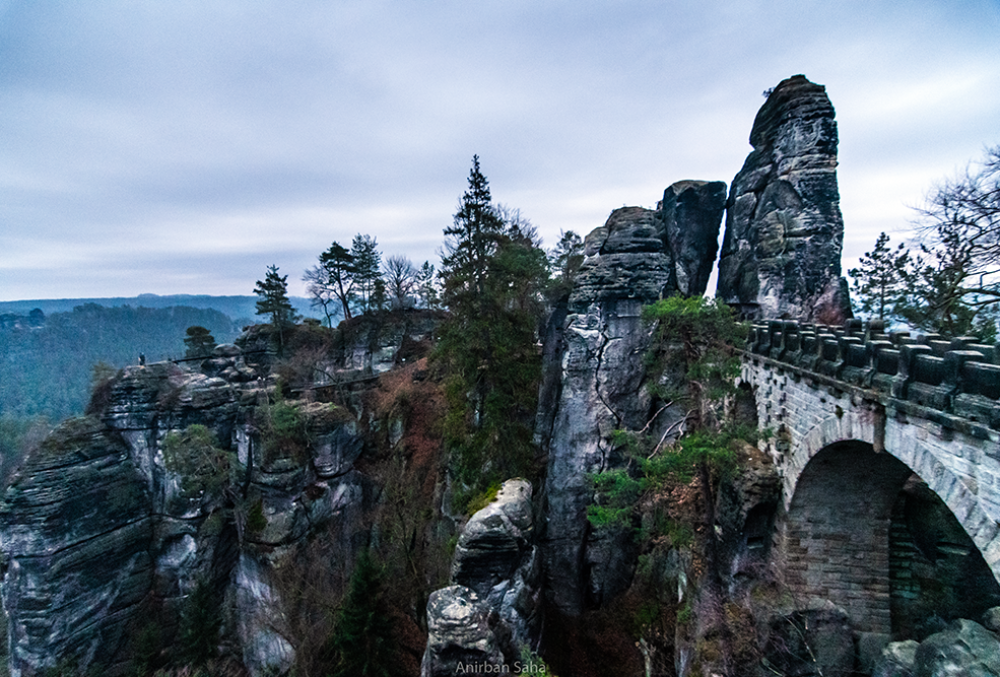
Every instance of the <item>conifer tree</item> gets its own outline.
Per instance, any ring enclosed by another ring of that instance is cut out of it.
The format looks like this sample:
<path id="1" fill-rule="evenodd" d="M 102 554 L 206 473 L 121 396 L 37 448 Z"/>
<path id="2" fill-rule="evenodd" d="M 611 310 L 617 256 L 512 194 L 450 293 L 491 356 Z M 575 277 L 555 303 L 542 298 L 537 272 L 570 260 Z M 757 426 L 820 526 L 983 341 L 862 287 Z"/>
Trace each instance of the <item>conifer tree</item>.
<path id="1" fill-rule="evenodd" d="M 344 319 L 352 319 L 351 307 L 354 297 L 355 260 L 351 252 L 334 240 L 329 249 L 319 255 L 319 264 L 306 272 L 304 278 L 309 284 L 308 289 L 313 301 L 313 306 L 322 306 L 327 315 L 328 323 L 332 325 L 332 313 L 327 312 L 327 302 L 334 297 L 340 302 Z"/>
<path id="2" fill-rule="evenodd" d="M 438 304 L 438 292 L 435 282 L 436 274 L 435 267 L 427 261 L 425 261 L 417 274 L 417 293 L 424 308 L 433 309 L 437 308 Z"/>
<path id="3" fill-rule="evenodd" d="M 910 265 L 910 253 L 901 242 L 894 251 L 888 245 L 890 238 L 883 231 L 879 236 L 872 251 L 866 252 L 860 260 L 860 267 L 849 270 L 849 275 L 853 278 L 852 291 L 861 311 L 882 320 L 895 317 L 908 292 L 912 276 L 908 269 Z"/>
<path id="4" fill-rule="evenodd" d="M 381 255 L 378 250 L 376 241 L 372 236 L 357 234 L 352 243 L 351 254 L 354 264 L 354 280 L 361 297 L 361 312 L 367 312 L 372 309 L 372 302 L 377 290 L 377 282 L 381 280 Z"/>
<path id="5" fill-rule="evenodd" d="M 296 322 L 298 318 L 297 314 L 291 304 L 287 294 L 287 276 L 279 276 L 277 267 L 273 265 L 268 267 L 264 281 L 257 281 L 254 293 L 260 297 L 256 304 L 257 315 L 270 315 L 271 325 L 275 328 L 278 338 L 278 353 L 283 354 L 283 335 L 285 330 Z"/>
<path id="6" fill-rule="evenodd" d="M 546 257 L 532 237 L 532 228 L 518 213 L 516 222 L 508 225 L 493 206 L 488 182 L 482 172 L 476 155 L 453 225 L 445 229 L 446 251 L 442 259 L 443 301 L 451 315 L 442 327 L 435 357 L 447 372 L 446 389 L 449 406 L 444 433 L 450 456 L 450 466 L 461 488 L 455 494 L 459 507 L 494 483 L 513 476 L 532 475 L 531 429 L 540 375 L 540 356 L 536 346 L 536 330 L 540 312 L 540 291 L 547 277 Z"/>
<path id="7" fill-rule="evenodd" d="M 359 557 L 352 575 L 348 592 L 343 601 L 336 628 L 329 647 L 335 659 L 334 677 L 389 677 L 392 673 L 391 667 L 394 659 L 391 626 L 382 604 L 382 582 L 380 569 L 366 550 Z"/>
<path id="8" fill-rule="evenodd" d="M 191 358 L 204 357 L 209 356 L 217 344 L 215 339 L 207 328 L 195 325 L 187 328 L 186 333 L 187 335 L 184 341 L 186 348 L 185 358 Z"/>

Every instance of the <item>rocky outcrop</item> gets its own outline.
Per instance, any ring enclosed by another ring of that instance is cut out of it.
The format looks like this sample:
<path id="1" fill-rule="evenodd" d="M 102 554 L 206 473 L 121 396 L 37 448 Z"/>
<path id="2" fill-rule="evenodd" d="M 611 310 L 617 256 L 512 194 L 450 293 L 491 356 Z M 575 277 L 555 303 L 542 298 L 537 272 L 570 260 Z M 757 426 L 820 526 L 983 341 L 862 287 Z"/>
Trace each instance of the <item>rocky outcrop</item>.
<path id="1" fill-rule="evenodd" d="M 1000 641 L 997 636 L 971 620 L 959 619 L 950 625 L 947 630 L 930 636 L 922 642 L 915 652 L 914 663 L 914 677 L 944 677 L 950 675 L 1000 675 Z"/>
<path id="2" fill-rule="evenodd" d="M 838 325 L 851 314 L 845 281 L 840 277 L 843 228 L 836 174 L 838 137 L 834 110 L 824 88 L 798 75 L 780 82 L 756 115 L 750 137 L 753 149 L 732 184 L 727 204 L 726 228 L 719 264 L 718 297 L 738 308 L 743 316 L 752 319 L 789 319 Z"/>
<path id="3" fill-rule="evenodd" d="M 428 626 L 428 644 L 421 667 L 421 677 L 452 677 L 459 674 L 482 674 L 488 672 L 500 672 L 500 668 L 504 663 L 504 657 L 499 648 L 490 622 L 491 610 L 475 591 L 461 585 L 454 585 L 433 592 L 430 596 L 427 608 Z"/>
<path id="4" fill-rule="evenodd" d="M 913 640 L 906 640 L 897 642 L 891 642 L 884 647 L 872 673 L 872 677 L 913 677 L 913 673 L 915 661 L 915 656 L 919 643 Z"/>
<path id="5" fill-rule="evenodd" d="M 523 480 L 509 480 L 502 486 L 493 502 L 475 513 L 463 529 L 457 544 L 452 567 L 452 580 L 456 583 L 473 589 L 485 597 L 498 584 L 510 578 L 526 554 L 533 546 L 533 520 L 531 500 L 531 484 Z"/>
<path id="6" fill-rule="evenodd" d="M 668 187 L 657 211 L 630 206 L 613 211 L 605 225 L 592 231 L 585 240 L 585 258 L 567 302 L 565 320 L 547 337 L 544 382 L 559 384 L 544 391 L 539 412 L 537 438 L 549 457 L 546 484 L 547 507 L 543 550 L 549 599 L 562 614 L 577 615 L 587 608 L 597 607 L 624 590 L 631 580 L 634 557 L 631 535 L 612 529 L 593 532 L 585 514 L 595 495 L 589 477 L 594 473 L 616 467 L 623 460 L 611 437 L 617 429 L 642 429 L 658 406 L 647 391 L 644 357 L 652 331 L 641 319 L 642 306 L 674 293 L 702 293 L 714 257 L 725 183 L 688 181 Z M 681 415 L 671 408 L 659 415 L 653 428 L 664 430 Z"/>
<path id="7" fill-rule="evenodd" d="M 127 637 L 126 630 L 140 619 L 144 600 L 153 583 L 154 563 L 150 555 L 153 536 L 150 499 L 145 486 L 130 459 L 126 445 L 93 419 L 72 419 L 62 425 L 24 465 L 0 508 L 0 543 L 7 561 L 2 594 L 8 615 L 12 675 L 17 677 L 67 665 L 102 666 L 112 671 Z"/>
<path id="8" fill-rule="evenodd" d="M 680 181 L 667 188 L 657 210 L 659 219 L 662 224 L 668 255 L 673 263 L 674 281 L 673 285 L 679 293 L 688 296 L 703 294 L 707 287 L 718 249 L 718 236 L 726 201 L 726 186 L 725 182 Z"/>
<path id="9" fill-rule="evenodd" d="M 842 608 L 829 604 L 820 608 L 802 610 L 770 620 L 770 635 L 765 651 L 766 663 L 775 674 L 802 676 L 849 677 L 855 674 L 855 650 L 853 633 L 849 617 Z"/>
<path id="10" fill-rule="evenodd" d="M 388 313 L 373 313 L 361 315 L 341 323 L 337 330 L 334 349 L 335 361 L 330 371 L 332 375 L 331 380 L 356 378 L 365 374 L 379 374 L 418 358 L 427 352 L 433 334 L 445 315 L 441 312 L 422 309 L 401 309 Z"/>
<path id="11" fill-rule="evenodd" d="M 427 606 L 428 640 L 422 667 L 422 677 L 460 674 L 472 670 L 458 670 L 458 664 L 514 665 L 520 656 L 522 648 L 536 644 L 541 612 L 540 589 L 540 561 L 534 541 L 534 523 L 531 484 L 524 480 L 516 479 L 504 483 L 493 502 L 473 515 L 463 529 L 456 548 L 452 568 L 452 585 L 433 593 Z"/>
<path id="12" fill-rule="evenodd" d="M 958 619 L 950 624 L 945 630 L 931 635 L 919 643 L 913 640 L 889 643 L 884 649 L 872 672 L 873 677 L 944 677 L 954 675 L 1000 675 L 1000 637 L 979 624 L 967 619 Z M 993 615 L 988 612 L 985 618 L 989 619 Z"/>
<path id="13" fill-rule="evenodd" d="M 281 621 L 285 602 L 273 578 L 278 568 L 292 560 L 313 535 L 336 519 L 344 522 L 329 545 L 346 573 L 364 539 L 357 536 L 367 528 L 361 516 L 371 497 L 366 478 L 352 467 L 361 452 L 361 437 L 351 414 L 330 404 L 302 400 L 282 402 L 284 415 L 302 422 L 315 444 L 294 439 L 268 447 L 260 435 L 273 411 L 274 385 L 257 363 L 248 362 L 240 348 L 228 344 L 190 370 L 168 362 L 128 368 L 108 389 L 99 417 L 69 421 L 32 454 L 13 480 L 0 511 L 0 544 L 8 562 L 2 590 L 10 621 L 12 674 L 19 675 L 57 666 L 119 674 L 129 658 L 126 629 L 134 636 L 154 617 L 159 637 L 167 643 L 176 635 L 186 601 L 197 587 L 207 585 L 215 604 L 226 604 L 212 612 L 225 620 L 219 642 L 254 675 L 286 673 L 295 658 L 293 639 Z M 167 437 L 197 424 L 211 432 L 229 471 L 214 467 L 199 471 L 167 457 Z M 216 486 L 192 481 L 191 477 L 216 480 Z"/>

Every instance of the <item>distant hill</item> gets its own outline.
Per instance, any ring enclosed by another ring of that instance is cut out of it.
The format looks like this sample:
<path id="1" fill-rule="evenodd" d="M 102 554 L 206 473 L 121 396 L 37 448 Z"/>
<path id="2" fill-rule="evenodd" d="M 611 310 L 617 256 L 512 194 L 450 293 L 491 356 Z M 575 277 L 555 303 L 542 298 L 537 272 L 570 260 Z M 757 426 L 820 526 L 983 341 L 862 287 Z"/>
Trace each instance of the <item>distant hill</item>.
<path id="1" fill-rule="evenodd" d="M 241 326 L 262 321 L 256 314 L 256 302 L 259 298 L 254 295 L 236 296 L 187 295 L 183 294 L 171 295 L 142 294 L 135 297 L 48 299 L 9 301 L 0 301 L 0 314 L 26 315 L 33 309 L 37 308 L 47 315 L 59 312 L 71 312 L 75 307 L 87 304 L 96 304 L 107 308 L 129 306 L 133 307 L 160 308 L 179 306 L 202 309 L 211 309 L 219 311 Z M 300 297 L 292 297 L 291 301 L 296 310 L 305 317 L 321 317 L 310 305 L 309 299 Z"/>
<path id="2" fill-rule="evenodd" d="M 218 343 L 231 342 L 239 335 L 242 326 L 217 309 L 182 306 L 158 307 L 124 305 L 109 307 L 76 299 L 72 311 L 12 313 L 6 310 L 0 314 L 0 418 L 15 419 L 42 416 L 55 420 L 82 413 L 89 398 L 93 366 L 100 361 L 115 368 L 137 363 L 140 354 L 144 354 L 149 362 L 184 356 L 186 328 L 196 325 L 209 329 Z M 33 308 L 42 308 L 38 303 L 24 302 Z"/>

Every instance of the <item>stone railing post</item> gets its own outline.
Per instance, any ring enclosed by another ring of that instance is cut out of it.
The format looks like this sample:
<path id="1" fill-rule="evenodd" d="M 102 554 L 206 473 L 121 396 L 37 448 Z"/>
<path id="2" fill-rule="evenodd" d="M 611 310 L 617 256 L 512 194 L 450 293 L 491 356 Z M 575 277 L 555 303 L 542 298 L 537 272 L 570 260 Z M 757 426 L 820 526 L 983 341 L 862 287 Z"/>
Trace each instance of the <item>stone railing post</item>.
<path id="1" fill-rule="evenodd" d="M 896 379 L 892 383 L 892 396 L 901 399 L 907 399 L 907 392 L 915 374 L 915 362 L 917 355 L 931 355 L 933 351 L 930 346 L 916 344 L 900 345 L 899 360 Z"/>

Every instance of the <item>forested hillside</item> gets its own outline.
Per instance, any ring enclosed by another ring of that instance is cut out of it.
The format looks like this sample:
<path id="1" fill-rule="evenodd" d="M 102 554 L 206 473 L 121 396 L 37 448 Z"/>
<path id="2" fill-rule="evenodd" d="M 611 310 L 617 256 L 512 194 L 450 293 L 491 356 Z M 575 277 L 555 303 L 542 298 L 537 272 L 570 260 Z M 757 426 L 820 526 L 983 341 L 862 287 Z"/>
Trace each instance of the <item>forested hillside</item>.
<path id="1" fill-rule="evenodd" d="M 0 324 L 0 418 L 8 419 L 44 416 L 54 421 L 83 412 L 88 397 L 94 366 L 101 362 L 116 369 L 137 362 L 141 353 L 151 361 L 184 357 L 186 329 L 191 326 L 207 327 L 218 343 L 232 341 L 241 329 L 226 315 L 216 310 L 178 306 L 166 308 L 130 307 L 106 307 L 92 303 L 75 307 L 71 312 L 57 312 L 47 315 L 40 311 L 33 311 L 24 315 L 6 314 Z"/>
<path id="2" fill-rule="evenodd" d="M 250 295 L 234 295 L 224 296 L 177 294 L 169 295 L 142 294 L 134 297 L 44 299 L 9 301 L 0 301 L 0 318 L 7 314 L 18 315 L 27 315 L 32 309 L 38 309 L 48 315 L 59 312 L 70 312 L 79 305 L 95 304 L 107 307 L 128 306 L 160 309 L 178 306 L 200 309 L 213 309 L 224 314 L 242 326 L 255 323 L 257 297 Z M 306 317 L 317 315 L 311 310 L 310 299 L 298 297 L 290 297 L 290 302 L 298 313 Z"/>

